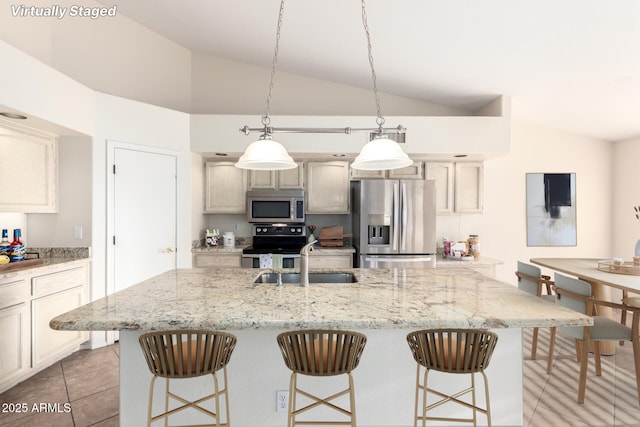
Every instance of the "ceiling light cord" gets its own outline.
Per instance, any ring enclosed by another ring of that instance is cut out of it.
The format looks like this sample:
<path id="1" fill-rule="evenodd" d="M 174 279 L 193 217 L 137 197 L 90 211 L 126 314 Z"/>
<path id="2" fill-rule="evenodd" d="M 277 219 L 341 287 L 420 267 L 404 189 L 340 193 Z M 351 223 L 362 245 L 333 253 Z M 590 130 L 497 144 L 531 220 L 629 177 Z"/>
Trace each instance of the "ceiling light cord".
<path id="1" fill-rule="evenodd" d="M 262 123 L 264 126 L 264 130 L 265 134 L 268 134 L 268 127 L 270 123 L 269 114 L 273 87 L 277 68 L 279 47 L 283 19 L 285 0 L 281 0 L 278 19 L 274 52 L 274 56 L 272 62 L 272 67 L 267 97 L 265 104 L 265 112 L 262 118 Z"/>
<path id="2" fill-rule="evenodd" d="M 383 133 L 383 127 L 385 120 L 381 112 L 380 102 L 377 89 L 377 80 L 373 60 L 371 38 L 368 23 L 366 11 L 365 0 L 361 0 L 362 16 L 362 22 L 364 27 L 367 40 L 368 58 L 370 66 L 373 85 L 373 89 L 374 93 L 377 110 L 377 117 L 376 122 L 379 128 L 379 133 Z"/>

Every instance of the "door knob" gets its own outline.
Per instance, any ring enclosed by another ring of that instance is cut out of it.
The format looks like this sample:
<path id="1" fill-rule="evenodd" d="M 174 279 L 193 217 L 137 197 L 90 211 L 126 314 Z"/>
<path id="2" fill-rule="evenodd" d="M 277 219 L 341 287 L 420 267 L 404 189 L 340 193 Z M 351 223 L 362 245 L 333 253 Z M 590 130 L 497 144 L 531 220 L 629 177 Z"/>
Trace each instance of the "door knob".
<path id="1" fill-rule="evenodd" d="M 171 247 L 168 247 L 161 252 L 163 253 L 173 253 L 174 251 L 175 250 Z"/>

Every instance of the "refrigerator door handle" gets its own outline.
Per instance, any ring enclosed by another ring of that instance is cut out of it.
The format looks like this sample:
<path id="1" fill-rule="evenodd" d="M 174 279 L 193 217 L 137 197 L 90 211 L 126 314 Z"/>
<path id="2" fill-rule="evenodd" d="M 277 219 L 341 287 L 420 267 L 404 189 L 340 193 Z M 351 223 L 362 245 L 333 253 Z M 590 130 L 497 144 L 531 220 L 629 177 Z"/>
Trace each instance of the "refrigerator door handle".
<path id="1" fill-rule="evenodd" d="M 400 207 L 399 192 L 399 185 L 397 182 L 393 184 L 393 236 L 392 250 L 396 252 L 398 248 L 399 232 L 399 219 L 400 221 L 399 214 Z"/>
<path id="2" fill-rule="evenodd" d="M 407 205 L 407 194 L 406 183 L 402 183 L 401 199 L 402 203 L 401 208 L 402 212 L 401 235 L 401 248 L 400 246 L 401 251 L 406 250 L 407 228 L 408 215 L 407 210 L 408 210 Z"/>

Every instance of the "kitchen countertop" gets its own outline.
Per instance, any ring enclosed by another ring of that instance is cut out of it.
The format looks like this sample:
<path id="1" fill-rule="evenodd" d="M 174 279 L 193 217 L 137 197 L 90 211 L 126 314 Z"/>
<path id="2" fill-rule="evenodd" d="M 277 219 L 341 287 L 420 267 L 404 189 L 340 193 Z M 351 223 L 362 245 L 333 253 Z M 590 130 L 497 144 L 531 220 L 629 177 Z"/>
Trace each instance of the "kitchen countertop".
<path id="1" fill-rule="evenodd" d="M 62 264 L 69 263 L 73 263 L 79 261 L 83 261 L 90 260 L 90 258 L 84 257 L 67 257 L 59 258 L 56 257 L 52 258 L 41 258 L 43 262 L 41 264 L 33 265 L 28 265 L 23 268 L 19 267 L 10 269 L 12 270 L 2 271 L 0 269 L 0 280 L 14 277 L 18 275 L 25 274 L 31 274 L 43 269 Z"/>
<path id="2" fill-rule="evenodd" d="M 238 245 L 234 248 L 225 248 L 221 246 L 208 248 L 204 247 L 191 249 L 193 254 L 230 254 L 237 253 L 241 254 L 243 249 L 250 245 Z M 355 253 L 355 248 L 350 246 L 338 247 L 328 247 L 314 246 L 314 250 L 309 254 L 324 255 L 341 255 L 347 253 Z"/>
<path id="3" fill-rule="evenodd" d="M 453 267 L 476 266 L 487 266 L 498 265 L 503 264 L 503 261 L 483 256 L 480 256 L 479 259 L 467 260 L 446 259 L 439 255 L 436 260 L 436 267 L 438 268 L 442 267 L 447 268 Z"/>
<path id="4" fill-rule="evenodd" d="M 491 279 L 467 268 L 427 269 L 341 269 L 353 272 L 359 282 L 351 284 L 312 284 L 307 287 L 291 284 L 278 287 L 272 284 L 253 284 L 258 274 L 275 270 L 202 268 L 172 270 L 116 293 L 54 318 L 49 325 L 55 330 L 143 330 L 211 328 L 221 330 L 323 328 L 392 329 L 431 327 L 510 328 L 588 325 L 592 322 L 591 318 L 534 297 L 508 284 Z M 336 271 L 332 269 L 312 269 L 311 271 Z M 287 272 L 296 270 L 282 269 Z"/>

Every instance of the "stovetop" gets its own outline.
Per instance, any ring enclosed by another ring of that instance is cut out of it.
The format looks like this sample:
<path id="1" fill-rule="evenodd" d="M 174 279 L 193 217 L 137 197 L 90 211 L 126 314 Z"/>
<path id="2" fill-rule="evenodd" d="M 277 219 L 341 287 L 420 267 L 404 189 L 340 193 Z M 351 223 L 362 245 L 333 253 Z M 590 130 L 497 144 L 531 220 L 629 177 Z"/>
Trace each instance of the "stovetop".
<path id="1" fill-rule="evenodd" d="M 283 224 L 253 224 L 253 245 L 242 250 L 244 254 L 263 254 L 267 253 L 282 254 L 294 254 L 299 253 L 302 248 L 306 243 L 306 229 L 305 224 L 301 223 Z"/>

